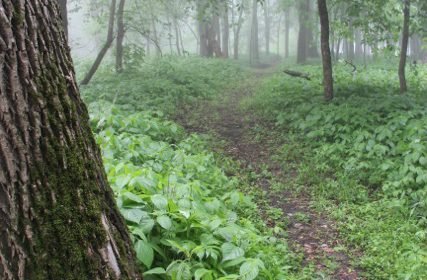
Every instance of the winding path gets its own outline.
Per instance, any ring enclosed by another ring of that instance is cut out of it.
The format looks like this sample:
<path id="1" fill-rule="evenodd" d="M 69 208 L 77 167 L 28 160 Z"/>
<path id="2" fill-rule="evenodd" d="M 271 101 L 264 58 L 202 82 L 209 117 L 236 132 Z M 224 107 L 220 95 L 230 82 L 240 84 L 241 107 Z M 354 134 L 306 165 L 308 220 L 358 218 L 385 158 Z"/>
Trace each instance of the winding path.
<path id="1" fill-rule="evenodd" d="M 252 128 L 256 125 L 268 128 L 273 132 L 275 128 L 256 119 L 248 112 L 244 112 L 238 108 L 241 100 L 254 94 L 257 86 L 263 77 L 272 73 L 270 69 L 255 71 L 252 79 L 237 90 L 225 95 L 221 103 L 215 102 L 204 102 L 198 105 L 201 112 L 197 123 L 189 122 L 182 118 L 180 122 L 191 132 L 212 132 L 220 139 L 226 141 L 225 153 L 237 160 L 243 162 L 245 166 L 251 166 L 259 175 L 266 167 L 273 176 L 273 180 L 260 176 L 257 182 L 258 186 L 266 191 L 271 206 L 282 209 L 288 224 L 286 230 L 288 234 L 288 241 L 293 249 L 304 253 L 304 260 L 302 265 L 314 264 L 317 270 L 332 279 L 348 280 L 365 279 L 360 275 L 361 271 L 354 267 L 351 263 L 351 258 L 344 252 L 338 249 L 345 247 L 336 230 L 334 221 L 325 215 L 317 212 L 311 208 L 312 200 L 309 195 L 303 192 L 294 190 L 290 187 L 285 190 L 272 190 L 272 181 L 279 182 L 284 185 L 291 185 L 293 180 L 297 175 L 297 170 L 290 166 L 285 169 L 275 162 L 271 160 L 271 156 L 280 145 L 275 138 L 273 133 L 265 139 L 258 141 L 251 135 Z M 268 225 L 275 226 L 275 220 L 267 217 Z M 259 205 L 262 211 L 263 206 Z"/>

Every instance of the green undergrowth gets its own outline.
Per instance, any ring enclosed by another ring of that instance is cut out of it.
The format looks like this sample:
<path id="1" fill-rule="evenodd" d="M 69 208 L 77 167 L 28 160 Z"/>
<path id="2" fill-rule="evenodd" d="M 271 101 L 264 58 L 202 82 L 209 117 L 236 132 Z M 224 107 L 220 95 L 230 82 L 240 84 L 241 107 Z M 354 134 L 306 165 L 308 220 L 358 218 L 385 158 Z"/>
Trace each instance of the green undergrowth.
<path id="1" fill-rule="evenodd" d="M 283 238 L 275 234 L 272 229 L 268 229 L 261 220 L 256 206 L 249 197 L 238 191 L 241 181 L 225 176 L 224 168 L 235 168 L 230 160 L 221 158 L 221 163 L 208 149 L 202 136 L 186 135 L 181 127 L 164 119 L 161 114 L 144 112 L 129 114 L 114 108 L 109 111 L 108 104 L 95 104 L 91 109 L 93 126 L 103 153 L 105 167 L 112 187 L 117 197 L 118 205 L 127 222 L 133 238 L 138 259 L 145 270 L 145 279 L 295 279 L 292 271 L 297 265 Z"/>
<path id="2" fill-rule="evenodd" d="M 183 57 L 167 56 L 148 61 L 141 66 L 124 72 L 120 74 L 115 73 L 114 66 L 105 66 L 100 69 L 90 84 L 81 88 L 87 103 L 97 102 L 99 100 L 105 100 L 115 104 L 128 111 L 152 110 L 159 110 L 168 115 L 172 115 L 184 105 L 203 99 L 212 99 L 225 90 L 237 85 L 235 81 L 242 79 L 247 75 L 246 70 L 229 60 L 207 59 L 195 57 Z M 78 68 L 80 73 L 85 72 L 87 64 L 81 63 Z"/>
<path id="3" fill-rule="evenodd" d="M 407 72 L 410 91 L 405 95 L 400 96 L 396 71 L 377 66 L 358 70 L 356 74 L 351 73 L 352 68 L 341 64 L 336 66 L 335 75 L 336 98 L 329 105 L 323 101 L 321 67 L 307 66 L 294 68 L 311 74 L 312 81 L 289 78 L 279 74 L 265 79 L 258 92 L 244 102 L 244 108 L 275 124 L 276 130 L 282 132 L 284 144 L 274 157 L 286 167 L 296 165 L 299 173 L 293 187 L 312 193 L 315 206 L 321 211 L 328 210 L 336 217 L 341 232 L 348 242 L 363 251 L 363 256 L 356 259 L 369 279 L 425 279 L 427 271 L 427 110 L 425 106 L 427 87 L 427 69 L 420 66 Z"/>
<path id="4" fill-rule="evenodd" d="M 116 77 L 104 69 L 90 85 L 83 88 L 83 95 L 89 107 L 93 129 L 101 149 L 108 178 L 117 199 L 118 206 L 129 227 L 137 256 L 145 279 L 197 280 L 224 279 L 312 279 L 309 271 L 300 271 L 300 258 L 289 251 L 282 229 L 275 228 L 271 229 L 266 226 L 255 203 L 239 190 L 245 189 L 246 181 L 238 176 L 227 176 L 226 173 L 240 173 L 237 163 L 213 153 L 207 145 L 213 142 L 204 136 L 186 133 L 184 129 L 169 119 L 177 107 L 197 100 L 216 97 L 244 74 L 243 70 L 229 62 L 189 58 L 185 60 L 166 58 L 133 73 Z"/>

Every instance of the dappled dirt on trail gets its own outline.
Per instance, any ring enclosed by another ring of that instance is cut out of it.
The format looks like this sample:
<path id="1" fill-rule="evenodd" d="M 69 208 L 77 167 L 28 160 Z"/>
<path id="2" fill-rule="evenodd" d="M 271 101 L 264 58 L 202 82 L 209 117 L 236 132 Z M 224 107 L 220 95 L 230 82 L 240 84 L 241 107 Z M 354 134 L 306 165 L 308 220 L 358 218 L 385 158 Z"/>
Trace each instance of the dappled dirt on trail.
<path id="1" fill-rule="evenodd" d="M 360 271 L 352 266 L 350 258 L 347 254 L 339 251 L 343 246 L 333 220 L 311 209 L 311 198 L 306 194 L 292 190 L 276 191 L 271 190 L 271 180 L 261 177 L 257 182 L 257 186 L 265 190 L 269 198 L 270 206 L 282 209 L 288 224 L 286 230 L 288 234 L 288 241 L 293 249 L 304 254 L 304 265 L 311 263 L 315 265 L 316 269 L 334 279 L 346 280 L 365 279 L 360 276 Z M 259 174 L 266 165 L 273 176 L 274 180 L 279 181 L 286 185 L 291 183 L 297 173 L 295 169 L 285 170 L 271 159 L 272 151 L 280 145 L 273 139 L 265 139 L 258 141 L 251 137 L 251 132 L 254 127 L 261 125 L 268 128 L 269 124 L 263 123 L 248 112 L 242 112 L 239 108 L 240 101 L 245 97 L 253 94 L 258 81 L 270 72 L 257 70 L 254 74 L 254 79 L 229 95 L 219 104 L 212 106 L 207 102 L 198 105 L 203 107 L 203 113 L 200 117 L 198 122 L 189 124 L 181 117 L 180 122 L 191 132 L 213 132 L 221 139 L 226 141 L 225 148 L 225 153 L 235 159 L 244 163 L 246 167 L 250 166 Z M 275 226 L 275 221 L 266 217 L 268 226 Z M 274 148 L 271 143 L 276 143 Z"/>

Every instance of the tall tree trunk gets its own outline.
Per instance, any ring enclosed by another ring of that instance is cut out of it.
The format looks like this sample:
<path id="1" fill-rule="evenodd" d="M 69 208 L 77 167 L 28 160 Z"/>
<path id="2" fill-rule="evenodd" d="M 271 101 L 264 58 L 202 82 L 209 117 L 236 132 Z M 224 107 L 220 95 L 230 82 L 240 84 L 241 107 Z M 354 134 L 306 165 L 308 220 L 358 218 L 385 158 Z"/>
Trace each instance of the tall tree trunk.
<path id="1" fill-rule="evenodd" d="M 162 51 L 161 48 L 157 31 L 156 22 L 156 21 L 153 14 L 151 14 L 151 24 L 153 35 L 153 42 L 156 48 L 156 55 L 162 55 Z"/>
<path id="2" fill-rule="evenodd" d="M 259 65 L 259 53 L 258 32 L 258 2 L 257 0 L 253 0 L 252 11 L 251 35 L 250 40 L 250 64 L 251 66 L 255 66 Z"/>
<path id="3" fill-rule="evenodd" d="M 350 38 L 349 38 L 347 43 L 348 45 L 348 57 L 350 60 L 354 60 L 355 56 L 354 36 L 354 31 L 353 22 L 354 21 L 350 20 L 349 27 L 350 34 Z"/>
<path id="4" fill-rule="evenodd" d="M 213 41 L 212 40 L 214 52 L 217 57 L 222 57 L 221 42 L 221 34 L 220 17 L 217 15 L 214 16 L 213 24 L 213 28 L 211 29 Z"/>
<path id="5" fill-rule="evenodd" d="M 326 101 L 332 100 L 334 95 L 333 90 L 333 75 L 331 54 L 329 42 L 329 31 L 330 31 L 327 5 L 325 0 L 318 0 L 318 6 L 320 19 L 321 29 L 321 46 L 323 67 L 324 85 L 324 96 Z"/>
<path id="6" fill-rule="evenodd" d="M 43 0 L 26 1 L 1 1 L 0 10 L 0 279 L 5 280 L 53 279 L 140 279 L 130 238 L 123 219 L 119 213 L 103 167 L 100 151 L 90 129 L 88 112 L 80 97 L 66 37 L 62 27 L 58 5 L 54 2 Z"/>
<path id="7" fill-rule="evenodd" d="M 229 15 L 228 2 L 226 2 L 224 9 L 223 17 L 223 21 L 222 44 L 222 51 L 224 59 L 229 57 L 229 35 L 230 31 L 229 20 Z"/>
<path id="8" fill-rule="evenodd" d="M 311 5 L 311 0 L 308 0 L 307 7 L 307 16 L 308 20 L 307 27 L 307 40 L 308 48 L 307 53 L 308 51 L 308 56 L 312 58 L 316 58 L 319 57 L 318 48 L 318 41 L 316 38 L 313 28 L 309 22 L 312 21 L 314 13 L 312 12 Z"/>
<path id="9" fill-rule="evenodd" d="M 335 60 L 338 61 L 340 57 L 340 53 L 341 43 L 342 39 L 340 38 L 338 38 L 336 48 L 335 56 Z"/>
<path id="10" fill-rule="evenodd" d="M 81 82 L 81 85 L 86 85 L 89 83 L 93 76 L 96 72 L 100 65 L 107 52 L 111 46 L 114 40 L 114 25 L 115 21 L 116 5 L 116 0 L 111 0 L 110 9 L 109 21 L 108 26 L 108 30 L 107 39 L 103 47 L 100 51 L 95 60 L 95 61 L 89 71 Z"/>
<path id="11" fill-rule="evenodd" d="M 68 39 L 68 13 L 67 4 L 67 0 L 58 0 L 60 8 L 61 17 L 62 19 L 62 23 L 64 30 L 65 33 Z"/>
<path id="12" fill-rule="evenodd" d="M 280 55 L 280 46 L 281 48 L 280 42 L 281 38 L 280 36 L 282 29 L 281 31 L 282 16 L 282 14 L 279 18 L 277 29 L 277 43 L 276 47 L 277 45 L 277 50 L 276 52 L 279 57 Z"/>
<path id="13" fill-rule="evenodd" d="M 118 9 L 117 14 L 117 30 L 116 51 L 116 71 L 119 73 L 123 71 L 123 44 L 125 33 L 124 18 L 124 14 L 125 0 L 120 0 Z"/>
<path id="14" fill-rule="evenodd" d="M 309 17 L 308 16 L 309 4 L 309 0 L 301 0 L 299 4 L 299 31 L 298 36 L 297 59 L 297 63 L 305 63 L 307 59 L 308 49 L 308 43 L 309 45 L 307 33 L 308 34 L 309 33 L 308 24 Z"/>
<path id="15" fill-rule="evenodd" d="M 356 30 L 355 35 L 355 56 L 358 58 L 362 57 L 363 55 L 362 35 L 362 32 L 359 30 Z"/>
<path id="16" fill-rule="evenodd" d="M 173 16 L 173 21 L 175 33 L 175 39 L 176 47 L 178 55 L 182 55 L 181 49 L 180 46 L 180 40 L 179 27 L 177 19 L 174 17 Z"/>
<path id="17" fill-rule="evenodd" d="M 205 12 L 207 3 L 204 1 L 197 1 L 197 11 L 198 25 L 198 29 L 200 41 L 200 56 L 205 57 L 213 57 L 214 48 L 213 40 L 215 40 L 215 36 L 212 32 L 214 28 L 213 23 L 213 19 L 205 20 L 206 17 Z"/>
<path id="18" fill-rule="evenodd" d="M 290 55 L 289 51 L 289 47 L 290 41 L 289 43 L 290 35 L 290 8 L 288 8 L 285 13 L 285 58 L 289 58 Z"/>
<path id="19" fill-rule="evenodd" d="M 402 35 L 402 41 L 400 58 L 399 69 L 400 90 L 402 94 L 403 93 L 407 91 L 407 85 L 405 73 L 406 62 L 407 58 L 407 54 L 409 35 L 410 12 L 410 0 L 404 0 L 404 6 L 403 11 L 404 15 L 404 19 Z"/>
<path id="20" fill-rule="evenodd" d="M 178 31 L 180 44 L 181 46 L 182 53 L 184 56 L 187 52 L 188 53 L 185 49 L 182 35 L 182 31 L 180 26 L 179 24 L 177 25 Z"/>
<path id="21" fill-rule="evenodd" d="M 236 61 L 239 57 L 239 48 L 240 36 L 241 28 L 243 24 L 243 13 L 244 9 L 240 9 L 238 19 L 236 24 L 235 25 L 233 21 L 234 28 L 233 29 L 234 35 L 234 39 L 233 46 L 234 44 L 233 56 Z"/>
<path id="22" fill-rule="evenodd" d="M 264 4 L 265 28 L 264 33 L 265 37 L 266 53 L 267 55 L 270 54 L 270 39 L 271 31 L 270 13 L 269 11 L 270 7 L 269 0 L 265 0 Z"/>

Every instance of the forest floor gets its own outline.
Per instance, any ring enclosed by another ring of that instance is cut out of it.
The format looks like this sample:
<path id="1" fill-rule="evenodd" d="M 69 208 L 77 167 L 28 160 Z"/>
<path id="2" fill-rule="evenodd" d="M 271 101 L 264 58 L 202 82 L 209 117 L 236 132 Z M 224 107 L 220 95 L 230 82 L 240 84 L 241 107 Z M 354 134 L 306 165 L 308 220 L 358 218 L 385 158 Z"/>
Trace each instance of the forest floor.
<path id="1" fill-rule="evenodd" d="M 292 163 L 284 167 L 274 160 L 274 156 L 282 144 L 275 135 L 273 126 L 258 119 L 250 112 L 240 109 L 242 100 L 253 95 L 262 79 L 274 73 L 275 68 L 254 70 L 249 79 L 229 92 L 225 93 L 221 100 L 199 102 L 196 107 L 187 108 L 187 112 L 178 117 L 179 122 L 190 132 L 205 133 L 213 134 L 217 139 L 225 141 L 223 153 L 242 163 L 242 168 L 249 168 L 258 174 L 255 184 L 257 188 L 262 189 L 268 198 L 265 204 L 260 203 L 259 207 L 268 225 L 274 227 L 278 220 L 286 221 L 287 240 L 294 251 L 303 253 L 303 266 L 313 265 L 316 271 L 328 278 L 345 280 L 364 279 L 361 275 L 362 271 L 352 264 L 352 258 L 357 257 L 361 252 L 351 252 L 351 257 L 338 233 L 334 220 L 330 217 L 313 209 L 313 199 L 307 191 L 295 188 L 293 182 L 298 174 L 297 168 Z M 281 209 L 281 217 L 269 217 L 269 212 L 267 208 Z M 269 133 L 263 133 L 261 137 L 254 135 L 254 130 L 261 127 Z M 278 184 L 286 187 L 277 189 Z M 268 172 L 269 176 L 262 176 Z M 190 115 L 193 117 L 182 117 Z"/>

